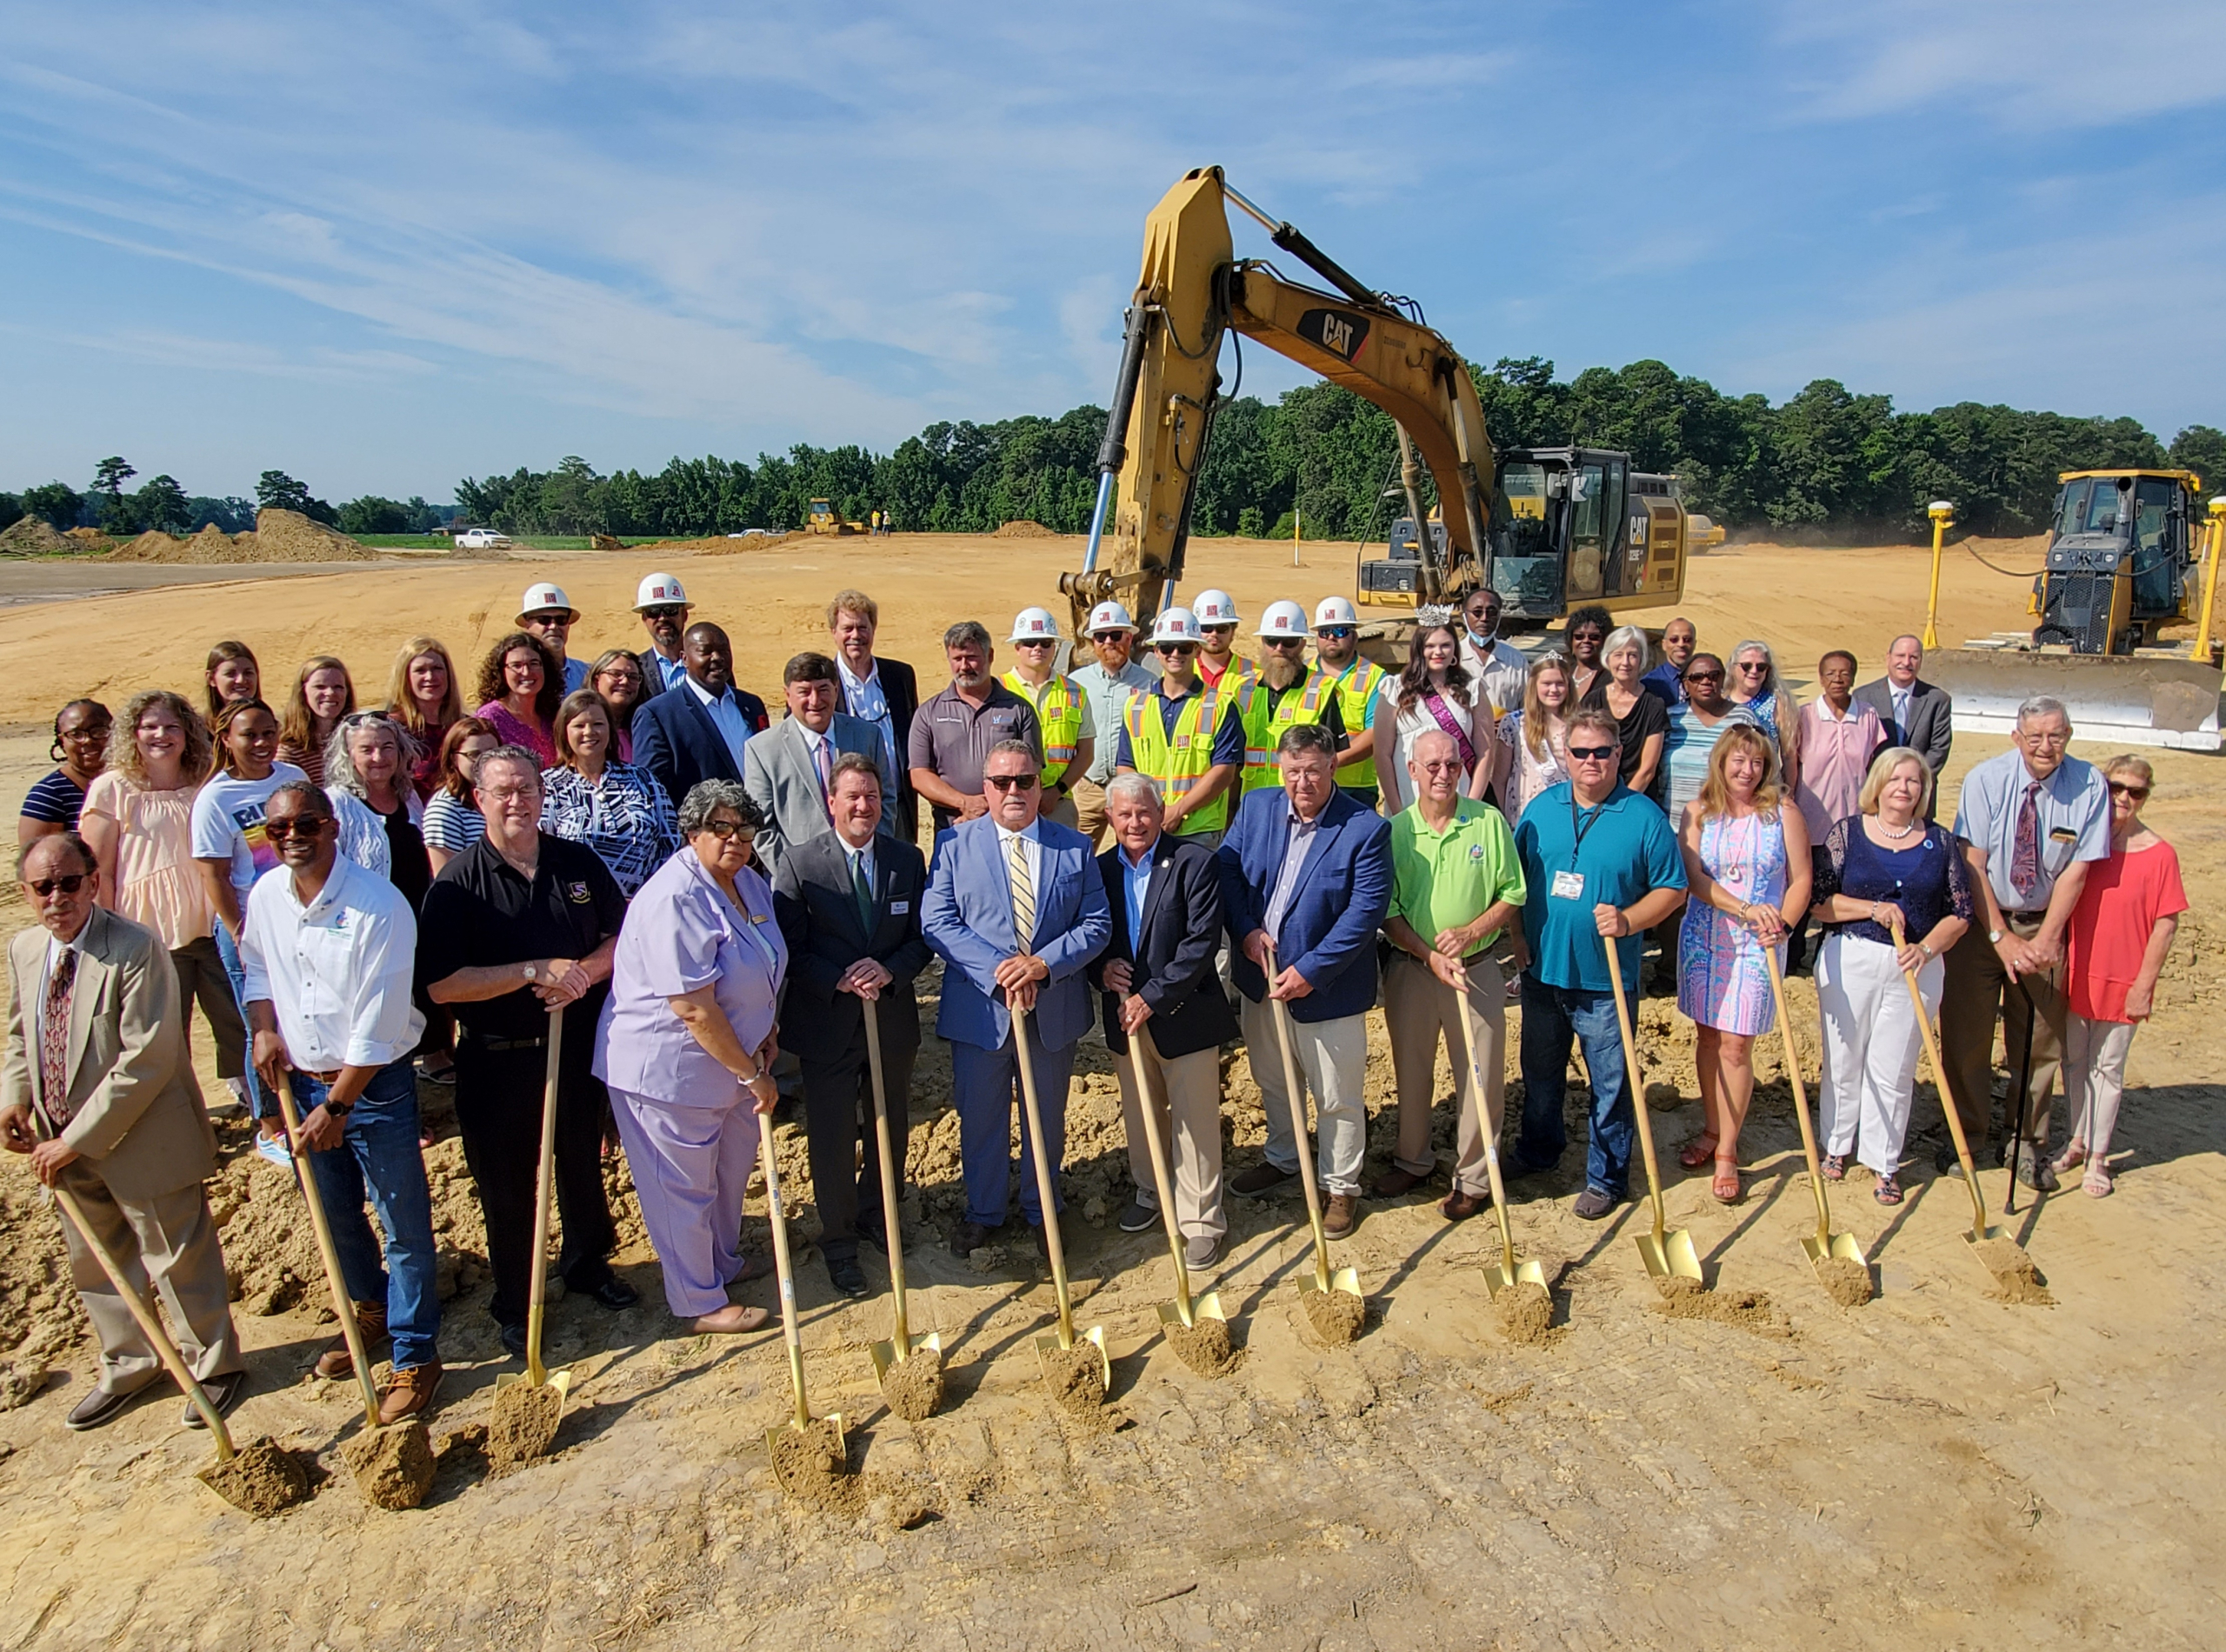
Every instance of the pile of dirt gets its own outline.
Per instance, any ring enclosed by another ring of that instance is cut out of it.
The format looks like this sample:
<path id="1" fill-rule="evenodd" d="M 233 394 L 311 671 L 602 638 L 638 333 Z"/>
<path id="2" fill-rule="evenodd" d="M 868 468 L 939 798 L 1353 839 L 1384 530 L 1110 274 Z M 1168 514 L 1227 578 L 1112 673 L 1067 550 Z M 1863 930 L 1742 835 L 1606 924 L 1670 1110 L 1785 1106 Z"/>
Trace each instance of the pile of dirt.
<path id="1" fill-rule="evenodd" d="M 257 511 L 253 560 L 263 562 L 329 562 L 377 560 L 378 553 L 347 535 L 294 511 L 268 508 Z"/>
<path id="2" fill-rule="evenodd" d="M 1974 1247 L 1976 1254 L 1994 1278 L 1996 1296 L 2003 1301 L 2017 1305 L 2051 1306 L 2056 1301 L 2029 1254 L 2013 1240 L 1995 1237 Z"/>
<path id="3" fill-rule="evenodd" d="M 555 1440 L 561 1421 L 563 1396 L 556 1389 L 546 1383 L 536 1385 L 522 1381 L 505 1384 L 495 1392 L 485 1450 L 491 1469 L 499 1474 L 546 1455 Z"/>
<path id="4" fill-rule="evenodd" d="M 847 1457 L 842 1437 L 831 1420 L 816 1419 L 807 1429 L 784 1428 L 773 1433 L 771 1449 L 776 1480 L 793 1497 L 826 1513 L 853 1519 L 863 1509 L 866 1489 L 861 1480 L 847 1472 Z"/>
<path id="5" fill-rule="evenodd" d="M 1657 1282 L 1662 1288 L 1661 1296 L 1653 1305 L 1654 1311 L 1670 1318 L 1704 1320 L 1749 1330 L 1759 1335 L 1783 1337 L 1792 1335 L 1789 1322 L 1775 1311 L 1768 1293 L 1755 1289 L 1712 1291 L 1690 1280 L 1680 1277 Z"/>
<path id="6" fill-rule="evenodd" d="M 1035 521 L 1023 519 L 1007 522 L 995 530 L 990 536 L 996 538 L 1030 538 L 1059 536 L 1055 531 Z"/>
<path id="7" fill-rule="evenodd" d="M 414 1419 L 362 1434 L 344 1446 L 342 1455 L 364 1498 L 377 1507 L 392 1511 L 420 1507 L 432 1487 L 437 1465 L 426 1428 L 421 1420 Z"/>
<path id="8" fill-rule="evenodd" d="M 231 1460 L 217 1462 L 201 1471 L 198 1477 L 228 1502 L 256 1519 L 270 1517 L 309 1498 L 312 1489 L 307 1469 L 296 1454 L 264 1437 L 238 1448 Z"/>
<path id="9" fill-rule="evenodd" d="M 1307 1290 L 1302 1297 L 1312 1330 L 1325 1342 L 1338 1346 L 1356 1341 L 1364 1326 L 1367 1310 L 1365 1299 L 1341 1290 Z"/>
<path id="10" fill-rule="evenodd" d="M 1044 1348 L 1039 1352 L 1047 1385 L 1056 1406 L 1069 1416 L 1090 1426 L 1102 1426 L 1104 1421 L 1103 1405 L 1107 1396 L 1102 1350 L 1093 1342 L 1080 1339 L 1070 1349 Z"/>
<path id="11" fill-rule="evenodd" d="M 25 554 L 53 554 L 74 551 L 81 548 L 43 518 L 27 514 L 0 532 L 0 551 Z"/>
<path id="12" fill-rule="evenodd" d="M 1187 1367 L 1203 1376 L 1218 1378 L 1233 1374 L 1243 1362 L 1243 1355 L 1233 1347 L 1227 1324 L 1223 1320 L 1200 1315 L 1190 1328 L 1174 1321 L 1163 1325 L 1163 1333 L 1169 1345 Z"/>
<path id="13" fill-rule="evenodd" d="M 1500 1332 L 1510 1342 L 1523 1346 L 1539 1346 L 1554 1339 L 1552 1296 L 1543 1287 L 1520 1280 L 1503 1290 L 1494 1304 Z"/>
<path id="14" fill-rule="evenodd" d="M 798 536 L 785 533 L 755 535 L 739 538 L 718 537 L 702 540 L 673 543 L 655 547 L 639 547 L 636 549 L 678 550 L 711 555 L 731 555 L 752 552 L 783 544 Z"/>
<path id="15" fill-rule="evenodd" d="M 882 1376 L 881 1391 L 893 1415 L 910 1422 L 921 1422 L 932 1416 L 942 1402 L 943 1389 L 942 1358 L 938 1351 L 930 1347 L 912 1351 L 905 1359 L 891 1364 Z"/>
<path id="16" fill-rule="evenodd" d="M 1843 1308 L 1861 1307 L 1873 1299 L 1872 1282 L 1869 1270 L 1861 1263 L 1845 1256 L 1830 1256 L 1816 1265 L 1818 1276 L 1835 1302 Z"/>

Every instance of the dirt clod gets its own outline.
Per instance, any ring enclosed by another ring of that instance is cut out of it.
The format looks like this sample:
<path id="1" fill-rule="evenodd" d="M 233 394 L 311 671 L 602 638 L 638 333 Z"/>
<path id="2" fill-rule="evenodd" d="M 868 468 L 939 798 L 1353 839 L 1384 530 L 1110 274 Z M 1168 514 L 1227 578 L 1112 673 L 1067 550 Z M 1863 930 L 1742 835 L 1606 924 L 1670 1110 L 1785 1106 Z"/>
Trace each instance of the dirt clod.
<path id="1" fill-rule="evenodd" d="M 1107 1396 L 1100 1350 L 1089 1341 L 1078 1341 L 1071 1349 L 1042 1349 L 1042 1362 L 1053 1400 L 1064 1412 L 1088 1420 L 1096 1419 Z"/>
<path id="2" fill-rule="evenodd" d="M 433 1485 L 437 1464 L 430 1437 L 423 1422 L 415 1418 L 361 1435 L 343 1447 L 343 1455 L 365 1499 L 377 1507 L 395 1511 L 419 1507 Z"/>
<path id="3" fill-rule="evenodd" d="M 254 1519 L 268 1518 L 306 1500 L 311 1492 L 308 1475 L 297 1456 L 266 1437 L 238 1448 L 232 1460 L 210 1463 L 197 1476 L 221 1497 Z"/>
<path id="4" fill-rule="evenodd" d="M 942 1359 L 939 1351 L 929 1347 L 915 1349 L 908 1357 L 890 1366 L 882 1376 L 882 1393 L 892 1413 L 907 1422 L 920 1422 L 932 1416 L 942 1402 L 943 1389 Z"/>
<path id="5" fill-rule="evenodd" d="M 785 1491 L 799 1501 L 830 1514 L 853 1518 L 863 1510 L 866 1500 L 864 1485 L 847 1471 L 847 1455 L 839 1433 L 831 1419 L 816 1419 L 807 1429 L 784 1428 L 773 1433 L 770 1446 L 776 1477 Z"/>
<path id="6" fill-rule="evenodd" d="M 491 1469 L 498 1474 L 545 1455 L 555 1440 L 561 1422 L 562 1396 L 548 1384 L 533 1385 L 523 1381 L 501 1387 L 494 1396 L 486 1449 Z"/>
<path id="7" fill-rule="evenodd" d="M 1512 1342 L 1526 1346 L 1539 1346 L 1553 1339 L 1553 1302 L 1550 1292 L 1542 1286 L 1521 1280 L 1503 1289 L 1494 1303 L 1501 1334 Z"/>
<path id="8" fill-rule="evenodd" d="M 49 1370 L 43 1360 L 34 1358 L 0 1363 L 0 1411 L 16 1409 L 27 1403 L 43 1391 L 48 1382 Z"/>
<path id="9" fill-rule="evenodd" d="M 1774 1310 L 1769 1295 L 1760 1290 L 1708 1291 L 1696 1282 L 1682 1279 L 1656 1282 L 1665 1288 L 1652 1310 L 1670 1318 L 1703 1320 L 1748 1330 L 1759 1335 L 1782 1337 L 1791 1336 L 1789 1324 Z M 1669 1289 L 1673 1284 L 1685 1289 Z"/>
<path id="10" fill-rule="evenodd" d="M 1163 1325 L 1163 1333 L 1170 1346 L 1189 1368 L 1207 1377 L 1223 1377 L 1234 1372 L 1243 1362 L 1243 1355 L 1233 1348 L 1226 1322 L 1222 1319 L 1197 1315 L 1192 1326 L 1185 1328 L 1177 1321 Z"/>
<path id="11" fill-rule="evenodd" d="M 1366 1319 L 1365 1300 L 1342 1290 L 1308 1290 L 1302 1295 L 1308 1317 L 1316 1334 L 1324 1342 L 1334 1344 L 1350 1343 L 1358 1337 Z"/>
<path id="12" fill-rule="evenodd" d="M 1868 1268 L 1849 1257 L 1831 1256 L 1816 1264 L 1817 1276 L 1834 1301 L 1844 1309 L 1868 1304 L 1873 1295 L 1871 1276 Z"/>
<path id="13" fill-rule="evenodd" d="M 1657 1277 L 1655 1281 L 1659 1294 L 1666 1302 L 1700 1296 L 1707 1290 L 1704 1282 L 1684 1276 L 1670 1275 Z"/>
<path id="14" fill-rule="evenodd" d="M 2043 1306 L 2053 1305 L 2056 1301 L 2029 1254 L 2018 1243 L 2006 1238 L 1994 1238 L 1974 1246 L 1976 1256 L 1994 1278 L 1996 1296 L 2003 1302 L 2017 1305 Z"/>

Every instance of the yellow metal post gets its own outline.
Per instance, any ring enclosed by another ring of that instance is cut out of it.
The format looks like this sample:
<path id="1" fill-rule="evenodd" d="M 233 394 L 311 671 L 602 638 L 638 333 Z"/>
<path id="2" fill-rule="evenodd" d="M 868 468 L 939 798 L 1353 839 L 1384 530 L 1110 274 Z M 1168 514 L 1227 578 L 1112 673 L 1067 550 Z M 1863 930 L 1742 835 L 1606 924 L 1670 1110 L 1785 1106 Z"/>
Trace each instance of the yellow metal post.
<path id="1" fill-rule="evenodd" d="M 1922 642 L 1927 650 L 1938 647 L 1936 623 L 1941 566 L 1945 530 L 1952 519 L 1954 507 L 1951 502 L 1934 501 L 1927 508 L 1933 524 L 1932 557 L 1927 618 Z"/>
<path id="2" fill-rule="evenodd" d="M 2209 566 L 2193 653 L 2195 659 L 2209 660 L 2209 644 L 2223 549 L 2226 549 L 2226 495 L 2214 496 L 2209 503 Z"/>
<path id="3" fill-rule="evenodd" d="M 1301 567 L 1300 554 L 1300 544 L 1302 513 L 1295 508 L 1294 511 L 1293 559 L 1293 568 Z"/>

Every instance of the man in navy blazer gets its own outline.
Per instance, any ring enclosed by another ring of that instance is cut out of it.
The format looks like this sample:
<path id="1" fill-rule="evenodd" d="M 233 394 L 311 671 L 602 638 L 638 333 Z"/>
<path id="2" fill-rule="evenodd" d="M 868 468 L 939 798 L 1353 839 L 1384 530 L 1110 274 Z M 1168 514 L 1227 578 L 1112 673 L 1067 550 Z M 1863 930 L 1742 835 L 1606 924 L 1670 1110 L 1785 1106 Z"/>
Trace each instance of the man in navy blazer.
<path id="1" fill-rule="evenodd" d="M 744 780 L 743 752 L 750 738 L 769 727 L 766 707 L 756 696 L 733 686 L 731 647 L 722 628 L 706 622 L 690 627 L 683 637 L 684 675 L 671 689 L 643 700 L 631 719 L 632 763 L 656 778 L 676 809 L 694 785 L 705 779 Z"/>
<path id="2" fill-rule="evenodd" d="M 1250 792 L 1218 852 L 1236 986 L 1250 1065 L 1265 1107 L 1268 1142 L 1264 1162 L 1230 1180 L 1231 1191 L 1258 1197 L 1285 1185 L 1298 1173 L 1299 1162 L 1270 999 L 1286 1003 L 1291 1017 L 1297 1062 L 1316 1103 L 1325 1230 L 1331 1238 L 1348 1236 L 1356 1222 L 1367 1123 L 1363 1085 L 1367 1046 L 1365 1018 L 1377 995 L 1376 935 L 1389 911 L 1393 889 L 1390 823 L 1337 788 L 1333 736 L 1318 725 L 1286 728 L 1276 748 L 1283 786 Z M 1271 947 L 1276 969 L 1272 982 L 1265 970 Z"/>
<path id="3" fill-rule="evenodd" d="M 1011 1006 L 1023 1009 L 1048 1159 L 1056 1174 L 1063 1155 L 1065 1109 L 1076 1046 L 1094 1019 L 1084 969 L 1108 944 L 1112 927 L 1104 889 L 1087 839 L 1043 817 L 1039 760 L 1028 742 L 1008 739 L 992 747 L 983 765 L 986 815 L 960 823 L 938 840 L 922 916 L 923 937 L 946 964 L 936 1030 L 950 1042 L 968 1209 L 952 1239 L 953 1254 L 965 1257 L 1004 1224 L 1012 1168 L 1010 1144 L 1018 1073 Z M 1022 1210 L 1047 1256 L 1038 1190 L 1031 1169 L 1022 1169 Z M 1023 1110 L 1023 1154 L 1030 1154 Z"/>

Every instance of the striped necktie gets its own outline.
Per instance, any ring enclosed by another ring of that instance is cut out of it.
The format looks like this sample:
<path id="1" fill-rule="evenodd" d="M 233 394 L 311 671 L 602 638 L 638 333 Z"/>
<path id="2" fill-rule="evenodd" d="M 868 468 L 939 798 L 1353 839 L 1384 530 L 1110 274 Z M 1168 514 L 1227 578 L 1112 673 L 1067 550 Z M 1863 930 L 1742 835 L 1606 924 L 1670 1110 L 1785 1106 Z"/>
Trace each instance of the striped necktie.
<path id="1" fill-rule="evenodd" d="M 1024 953 L 1031 945 L 1036 917 L 1036 896 L 1028 865 L 1025 839 L 1016 834 L 1008 839 L 1009 875 L 1011 886 L 1016 944 Z"/>

